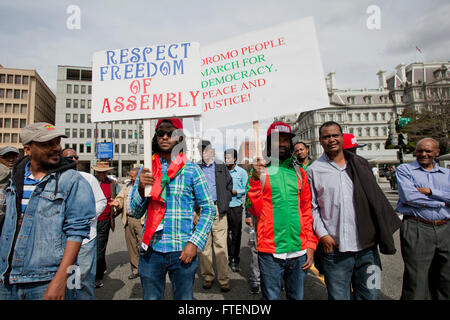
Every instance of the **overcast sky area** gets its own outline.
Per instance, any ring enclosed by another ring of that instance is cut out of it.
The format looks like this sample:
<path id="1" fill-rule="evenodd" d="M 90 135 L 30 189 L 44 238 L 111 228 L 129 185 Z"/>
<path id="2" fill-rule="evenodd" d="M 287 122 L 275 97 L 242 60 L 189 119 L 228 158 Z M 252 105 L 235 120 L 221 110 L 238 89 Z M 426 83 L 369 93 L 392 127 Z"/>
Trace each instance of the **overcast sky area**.
<path id="1" fill-rule="evenodd" d="M 409 64 L 415 61 L 450 60 L 450 0 L 349 0 L 345 1 L 331 0 L 310 1 L 280 0 L 237 0 L 219 1 L 209 0 L 135 1 L 62 1 L 48 1 L 0 0 L 0 63 L 5 67 L 35 69 L 54 92 L 56 88 L 57 65 L 90 66 L 93 52 L 102 50 L 187 41 L 196 41 L 206 45 L 232 37 L 310 16 L 314 16 L 324 73 L 335 72 L 337 89 L 377 88 L 379 83 L 376 74 L 379 70 L 386 70 L 389 76 L 399 63 Z M 81 11 L 81 22 L 80 29 L 69 30 L 65 23 L 70 16 L 66 11 L 69 5 L 77 5 Z M 371 16 L 366 9 L 373 4 L 380 8 L 380 29 L 369 29 L 366 22 Z M 421 49 L 422 55 L 416 51 L 416 45 Z"/>

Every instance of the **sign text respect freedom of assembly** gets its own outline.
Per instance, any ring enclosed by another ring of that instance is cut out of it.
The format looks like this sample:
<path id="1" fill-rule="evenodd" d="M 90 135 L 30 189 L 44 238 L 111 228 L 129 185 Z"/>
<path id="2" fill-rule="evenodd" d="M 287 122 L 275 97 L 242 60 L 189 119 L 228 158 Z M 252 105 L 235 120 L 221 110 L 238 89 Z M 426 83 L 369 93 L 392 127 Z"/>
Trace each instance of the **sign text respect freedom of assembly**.
<path id="1" fill-rule="evenodd" d="M 162 45 L 130 48 L 102 51 L 94 53 L 93 60 L 93 66 L 92 121 L 96 122 L 138 119 L 147 119 L 169 117 L 179 117 L 197 115 L 201 113 L 200 76 L 200 59 L 198 43 L 175 43 Z"/>
<path id="2" fill-rule="evenodd" d="M 329 103 L 314 25 L 311 17 L 250 33 L 200 48 L 199 43 L 181 43 L 95 52 L 93 60 L 93 93 L 92 122 L 135 119 L 148 119 L 202 115 L 202 131 L 212 128 L 217 128 L 265 119 L 273 117 L 327 107 Z"/>

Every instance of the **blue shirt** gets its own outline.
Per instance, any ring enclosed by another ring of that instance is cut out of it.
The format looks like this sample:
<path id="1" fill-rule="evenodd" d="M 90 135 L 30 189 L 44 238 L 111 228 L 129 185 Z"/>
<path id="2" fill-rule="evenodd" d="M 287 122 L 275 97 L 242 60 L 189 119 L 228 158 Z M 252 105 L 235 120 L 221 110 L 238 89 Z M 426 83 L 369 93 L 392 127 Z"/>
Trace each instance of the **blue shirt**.
<path id="1" fill-rule="evenodd" d="M 154 233 L 149 245 L 156 251 L 165 253 L 170 252 L 182 251 L 186 244 L 190 242 L 197 246 L 200 250 L 204 249 L 216 215 L 216 210 L 207 186 L 207 182 L 203 173 L 198 165 L 188 161 L 184 167 L 180 171 L 170 182 L 167 186 L 166 210 L 163 220 L 163 229 Z M 139 174 L 131 191 L 132 195 L 130 206 L 135 218 L 140 219 L 147 211 L 149 202 L 149 198 L 142 199 L 137 189 L 139 184 Z M 201 214 L 196 225 L 193 224 L 194 218 L 194 205 L 196 202 L 201 208 Z M 169 165 L 161 156 L 161 165 L 163 173 L 167 172 Z M 145 233 L 146 223 L 143 229 Z"/>
<path id="2" fill-rule="evenodd" d="M 399 199 L 396 210 L 400 213 L 428 220 L 433 220 L 450 219 L 450 208 L 445 204 L 450 202 L 450 171 L 435 164 L 433 169 L 429 171 L 423 168 L 417 161 L 407 164 L 403 164 L 398 167 L 396 171 Z M 420 193 L 416 188 L 430 188 L 432 193 L 430 196 Z"/>
<path id="3" fill-rule="evenodd" d="M 321 157 L 310 165 L 307 170 L 308 179 L 310 184 L 313 221 L 313 228 L 319 239 L 325 235 L 329 235 L 334 239 L 338 246 L 340 252 L 356 252 L 362 250 L 359 241 L 356 220 L 356 214 L 353 202 L 353 183 L 346 171 L 347 164 L 341 168 L 324 153 Z"/>
<path id="4" fill-rule="evenodd" d="M 213 200 L 213 201 L 217 201 L 216 178 L 215 180 L 215 163 L 214 161 L 208 166 L 204 163 L 206 162 L 202 162 L 201 167 L 202 170 L 206 178 L 209 190 L 212 196 Z"/>
<path id="5" fill-rule="evenodd" d="M 233 190 L 237 191 L 237 194 L 232 196 L 232 199 L 229 205 L 231 207 L 237 207 L 242 205 L 242 197 L 245 193 L 246 191 L 246 187 L 248 180 L 248 176 L 246 170 L 236 165 L 235 165 L 233 169 L 229 171 L 233 181 Z"/>
<path id="6" fill-rule="evenodd" d="M 21 204 L 21 211 L 22 215 L 24 214 L 27 207 L 32 194 L 40 180 L 36 180 L 32 174 L 29 167 L 30 167 L 30 160 L 26 165 L 25 167 L 23 192 Z"/>

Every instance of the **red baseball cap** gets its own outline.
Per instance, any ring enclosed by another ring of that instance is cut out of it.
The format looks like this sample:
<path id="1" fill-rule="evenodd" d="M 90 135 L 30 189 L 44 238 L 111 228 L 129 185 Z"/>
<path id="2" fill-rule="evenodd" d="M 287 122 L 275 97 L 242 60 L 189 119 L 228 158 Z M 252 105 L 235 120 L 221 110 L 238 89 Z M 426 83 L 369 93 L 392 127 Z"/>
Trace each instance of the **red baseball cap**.
<path id="1" fill-rule="evenodd" d="M 291 126 L 283 122 L 273 122 L 269 127 L 267 131 L 267 138 L 270 134 L 278 132 L 279 133 L 286 133 L 290 135 L 292 139 L 295 135 L 296 134 L 292 133 L 292 129 Z"/>
<path id="2" fill-rule="evenodd" d="M 165 122 L 169 122 L 177 129 L 183 129 L 183 124 L 180 118 L 167 118 L 163 119 L 159 119 L 156 125 L 156 129 L 154 130 L 157 130 L 161 123 L 165 121 Z"/>
<path id="3" fill-rule="evenodd" d="M 362 147 L 366 146 L 368 144 L 358 144 L 356 137 L 352 134 L 348 133 L 344 133 L 343 136 L 343 149 L 359 148 Z"/>

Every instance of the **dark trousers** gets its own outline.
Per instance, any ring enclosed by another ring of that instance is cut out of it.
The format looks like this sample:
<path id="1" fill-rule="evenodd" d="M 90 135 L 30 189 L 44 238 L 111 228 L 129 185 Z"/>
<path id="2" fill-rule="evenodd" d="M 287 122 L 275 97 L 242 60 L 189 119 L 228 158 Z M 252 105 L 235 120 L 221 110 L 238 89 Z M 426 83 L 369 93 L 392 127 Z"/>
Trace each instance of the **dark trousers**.
<path id="1" fill-rule="evenodd" d="M 403 284 L 401 300 L 450 300 L 450 223 L 445 224 L 440 226 L 436 226 L 409 219 L 404 219 L 400 232 L 401 247 L 401 251 L 404 262 Z"/>
<path id="2" fill-rule="evenodd" d="M 97 221 L 97 257 L 96 280 L 102 280 L 105 272 L 107 268 L 106 265 L 106 259 L 105 259 L 107 243 L 108 242 L 110 226 L 110 221 L 108 218 L 107 220 Z"/>
<path id="3" fill-rule="evenodd" d="M 228 231 L 227 241 L 228 251 L 228 256 L 230 261 L 234 260 L 237 263 L 239 263 L 240 259 L 239 257 L 240 251 L 242 231 L 242 216 L 243 210 L 242 205 L 238 207 L 231 207 L 227 213 Z"/>

